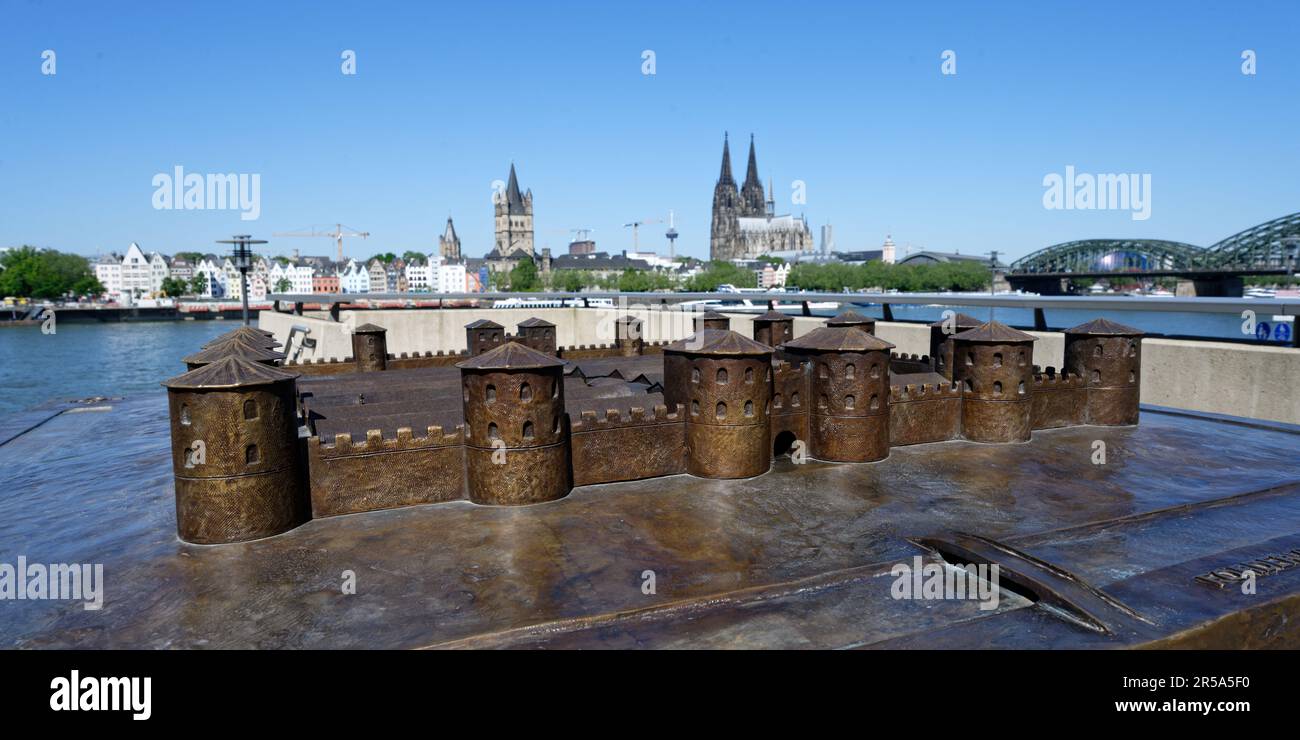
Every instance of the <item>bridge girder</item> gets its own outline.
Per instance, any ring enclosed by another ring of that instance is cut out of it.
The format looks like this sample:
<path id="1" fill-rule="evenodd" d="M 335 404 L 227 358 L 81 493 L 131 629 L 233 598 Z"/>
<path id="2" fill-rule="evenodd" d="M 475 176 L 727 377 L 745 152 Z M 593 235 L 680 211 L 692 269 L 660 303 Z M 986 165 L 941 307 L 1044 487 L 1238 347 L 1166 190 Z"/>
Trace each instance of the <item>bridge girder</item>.
<path id="1" fill-rule="evenodd" d="M 1247 271 L 1254 269 L 1300 268 L 1300 213 L 1294 213 L 1255 226 L 1220 241 L 1208 248 L 1175 241 L 1139 239 L 1089 239 L 1061 243 L 1038 250 L 1012 263 L 1010 267 L 1013 274 L 1087 272 L 1102 272 L 1113 266 L 1115 273 L 1138 269 L 1155 270 L 1210 270 Z"/>
<path id="2" fill-rule="evenodd" d="M 1207 249 L 1216 267 L 1224 269 L 1277 268 L 1287 268 L 1296 269 L 1300 262 L 1300 213 L 1294 213 L 1256 226 L 1224 239 Z"/>
<path id="3" fill-rule="evenodd" d="M 1031 273 L 1095 272 L 1110 267 L 1120 273 L 1131 270 L 1201 269 L 1205 267 L 1204 261 L 1206 250 L 1191 244 L 1164 240 L 1092 239 L 1062 243 L 1038 250 L 1012 263 L 1011 270 L 1016 273 Z"/>

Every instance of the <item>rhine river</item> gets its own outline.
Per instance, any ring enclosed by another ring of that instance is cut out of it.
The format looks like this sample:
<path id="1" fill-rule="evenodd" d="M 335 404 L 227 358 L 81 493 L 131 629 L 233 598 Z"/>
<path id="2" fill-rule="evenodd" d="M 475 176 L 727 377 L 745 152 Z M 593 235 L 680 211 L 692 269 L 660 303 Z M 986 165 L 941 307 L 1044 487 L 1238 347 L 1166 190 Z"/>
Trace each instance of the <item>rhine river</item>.
<path id="1" fill-rule="evenodd" d="M 202 321 L 135 322 L 93 324 L 59 323 L 54 334 L 44 334 L 38 326 L 0 327 L 0 416 L 49 402 L 100 396 L 118 396 L 161 393 L 160 382 L 185 371 L 181 358 L 198 350 L 203 343 L 240 325 L 239 321 Z M 1240 317 L 1228 314 L 1179 313 L 1112 311 L 1106 317 L 1156 334 L 1243 339 Z M 931 321 L 940 319 L 943 308 L 930 306 L 896 306 L 893 313 L 898 320 Z M 1096 317 L 1092 311 L 1051 310 L 1047 318 L 1051 326 L 1070 326 Z M 1033 326 L 1033 310 L 1000 308 L 993 313 L 998 320 L 1020 327 Z M 980 319 L 989 318 L 989 308 L 956 308 Z M 882 312 L 878 305 L 855 308 L 861 313 L 879 318 Z M 1262 311 L 1258 320 L 1271 323 L 1272 315 Z"/>

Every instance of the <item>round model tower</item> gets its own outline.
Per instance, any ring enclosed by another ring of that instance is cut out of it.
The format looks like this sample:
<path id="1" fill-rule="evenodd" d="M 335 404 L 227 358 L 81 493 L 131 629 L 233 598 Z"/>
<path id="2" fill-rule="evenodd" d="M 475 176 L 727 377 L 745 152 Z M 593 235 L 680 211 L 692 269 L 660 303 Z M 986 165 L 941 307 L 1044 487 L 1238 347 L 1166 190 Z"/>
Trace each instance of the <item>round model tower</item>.
<path id="1" fill-rule="evenodd" d="M 873 319 L 862 315 L 852 310 L 845 310 L 825 322 L 826 327 L 847 327 L 859 329 L 869 334 L 874 334 L 876 321 Z"/>
<path id="2" fill-rule="evenodd" d="M 279 534 L 310 519 L 300 458 L 294 380 L 297 375 L 237 356 L 227 356 L 164 382 L 168 394 L 178 533 L 183 541 L 201 544 L 238 542 Z"/>
<path id="3" fill-rule="evenodd" d="M 730 329 L 730 317 L 715 310 L 709 310 L 696 316 L 695 321 L 695 328 L 697 332 L 704 329 L 725 330 Z"/>
<path id="4" fill-rule="evenodd" d="M 478 504 L 517 505 L 537 503 L 561 498 L 571 490 L 568 437 L 565 421 L 562 361 L 513 341 L 460 363 L 463 394 L 468 493 L 470 500 Z"/>
<path id="5" fill-rule="evenodd" d="M 619 350 L 620 355 L 626 357 L 638 356 L 642 354 L 644 345 L 643 324 L 642 320 L 632 315 L 624 315 L 615 321 L 615 345 Z"/>
<path id="6" fill-rule="evenodd" d="M 755 476 L 768 471 L 771 459 L 770 440 L 771 361 L 773 349 L 730 330 L 705 329 L 665 347 L 665 398 L 671 408 L 673 403 L 684 403 L 687 413 L 687 473 L 703 478 L 739 478 Z"/>
<path id="7" fill-rule="evenodd" d="M 387 351 L 386 338 L 386 328 L 371 323 L 367 323 L 355 328 L 352 335 L 352 349 L 357 372 L 373 372 L 386 370 Z"/>
<path id="8" fill-rule="evenodd" d="M 1034 336 L 991 320 L 975 328 L 953 335 L 953 379 L 962 386 L 962 422 L 963 436 L 972 441 L 992 443 L 1021 442 L 1030 440 L 1031 424 L 1031 397 L 1033 374 L 1032 355 Z"/>
<path id="9" fill-rule="evenodd" d="M 771 347 L 777 347 L 794 339 L 793 332 L 793 318 L 783 313 L 772 310 L 753 318 L 753 335 L 754 340 Z"/>
<path id="10" fill-rule="evenodd" d="M 488 319 L 479 319 L 465 326 L 467 338 L 467 351 L 471 358 L 495 348 L 502 346 L 505 342 L 505 333 L 502 325 Z"/>
<path id="11" fill-rule="evenodd" d="M 929 325 L 930 333 L 929 352 L 935 371 L 941 374 L 949 381 L 953 380 L 952 361 L 953 344 L 952 336 L 967 330 L 976 328 L 983 324 L 983 320 L 961 313 L 956 313 L 950 318 L 942 319 Z"/>
<path id="12" fill-rule="evenodd" d="M 1133 425 L 1138 424 L 1142 331 L 1102 318 L 1065 330 L 1064 366 L 1067 370 L 1083 377 L 1087 388 L 1087 422 L 1096 425 Z"/>
<path id="13" fill-rule="evenodd" d="M 859 329 L 848 326 L 818 328 L 798 339 L 785 343 L 782 348 L 792 362 L 798 360 L 810 364 L 810 393 L 809 454 L 819 460 L 843 462 L 868 462 L 887 458 L 890 449 L 889 373 L 890 351 L 893 345 Z"/>

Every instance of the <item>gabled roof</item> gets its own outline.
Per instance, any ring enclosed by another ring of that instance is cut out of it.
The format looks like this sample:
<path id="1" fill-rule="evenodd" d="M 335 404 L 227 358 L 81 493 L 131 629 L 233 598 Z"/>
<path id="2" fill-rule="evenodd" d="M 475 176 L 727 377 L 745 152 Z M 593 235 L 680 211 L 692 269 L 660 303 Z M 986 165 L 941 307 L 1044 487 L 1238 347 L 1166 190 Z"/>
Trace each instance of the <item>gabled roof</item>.
<path id="1" fill-rule="evenodd" d="M 771 355 L 773 351 L 771 347 L 757 342 L 729 329 L 700 329 L 689 337 L 667 345 L 663 350 L 693 354 L 749 356 Z"/>
<path id="2" fill-rule="evenodd" d="M 479 329 L 483 328 L 498 329 L 503 329 L 503 326 L 493 321 L 486 319 L 479 319 L 465 326 L 466 329 Z"/>
<path id="3" fill-rule="evenodd" d="M 173 389 L 217 389 L 264 385 L 294 379 L 298 374 L 285 371 L 239 357 L 229 356 L 163 382 L 163 386 Z"/>
<path id="4" fill-rule="evenodd" d="M 1065 330 L 1065 334 L 1085 334 L 1105 336 L 1144 336 L 1143 331 L 1102 318 L 1093 320 Z"/>
<path id="5" fill-rule="evenodd" d="M 886 351 L 895 347 L 895 345 L 850 325 L 820 327 L 803 336 L 783 344 L 783 348 L 788 349 L 827 352 L 851 352 Z"/>
<path id="6" fill-rule="evenodd" d="M 1015 329 L 996 321 L 989 321 L 975 328 L 953 335 L 952 339 L 973 342 L 1006 343 L 1035 342 L 1037 338 L 1027 333 Z"/>
<path id="7" fill-rule="evenodd" d="M 846 310 L 825 321 L 827 326 L 848 326 L 874 324 L 876 320 L 864 316 L 852 310 Z"/>
<path id="8" fill-rule="evenodd" d="M 552 356 L 535 350 L 515 341 L 510 341 L 498 347 L 457 364 L 456 367 L 463 369 L 485 370 L 498 369 L 533 369 L 564 366 L 564 362 Z"/>
<path id="9" fill-rule="evenodd" d="M 978 327 L 984 323 L 983 320 L 958 312 L 952 319 L 956 327 L 961 329 L 974 328 Z M 941 327 L 946 323 L 947 319 L 942 319 L 930 324 L 931 327 Z"/>
<path id="10" fill-rule="evenodd" d="M 539 327 L 554 328 L 555 324 L 540 318 L 532 317 L 516 324 L 518 328 L 530 328 Z"/>

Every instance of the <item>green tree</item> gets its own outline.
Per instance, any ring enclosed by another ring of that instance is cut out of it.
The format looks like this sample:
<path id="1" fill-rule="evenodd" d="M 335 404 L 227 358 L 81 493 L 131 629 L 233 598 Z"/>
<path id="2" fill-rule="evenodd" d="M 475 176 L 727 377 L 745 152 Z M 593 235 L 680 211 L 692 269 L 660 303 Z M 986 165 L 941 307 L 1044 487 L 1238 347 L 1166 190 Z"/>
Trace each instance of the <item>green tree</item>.
<path id="1" fill-rule="evenodd" d="M 372 256 L 367 262 L 378 260 L 386 264 L 390 264 L 397 259 L 396 255 L 390 251 L 386 253 L 378 253 Z"/>
<path id="2" fill-rule="evenodd" d="M 279 293 L 289 293 L 292 289 L 292 283 L 288 278 L 282 277 L 276 281 L 274 288 L 274 292 Z"/>
<path id="3" fill-rule="evenodd" d="M 561 270 L 553 271 L 552 283 L 554 288 L 561 292 L 578 292 L 584 289 L 588 282 L 588 275 L 586 271 L 578 270 L 567 270 Z"/>
<path id="4" fill-rule="evenodd" d="M 420 252 L 412 250 L 408 250 L 403 253 L 402 257 L 403 261 L 409 263 L 414 262 L 418 262 L 422 263 L 427 260 L 427 256 Z"/>
<path id="5" fill-rule="evenodd" d="M 194 295 L 202 295 L 207 288 L 207 280 L 204 274 L 195 274 L 189 281 L 189 291 Z"/>
<path id="6" fill-rule="evenodd" d="M 168 277 L 162 281 L 161 290 L 166 296 L 173 297 L 180 296 L 186 292 L 190 282 L 178 278 Z"/>
<path id="7" fill-rule="evenodd" d="M 753 271 L 739 267 L 729 262 L 721 261 L 712 261 L 704 271 L 688 279 L 685 284 L 686 290 L 690 292 L 713 292 L 722 284 L 730 284 L 739 288 L 752 288 L 757 286 L 757 277 Z"/>
<path id="8" fill-rule="evenodd" d="M 0 295 L 21 297 L 54 298 L 69 294 L 84 295 L 96 295 L 103 292 L 103 286 L 99 284 L 85 257 L 49 249 L 38 250 L 25 245 L 4 254 L 0 259 L 0 264 L 4 269 L 0 273 Z"/>
<path id="9" fill-rule="evenodd" d="M 181 258 L 187 260 L 192 264 L 196 264 L 204 258 L 204 254 L 196 251 L 181 251 L 174 254 L 172 258 Z"/>
<path id="10" fill-rule="evenodd" d="M 510 290 L 514 292 L 533 292 L 542 290 L 542 282 L 538 274 L 537 268 L 532 259 L 525 258 L 519 261 L 511 271 L 509 280 Z"/>

